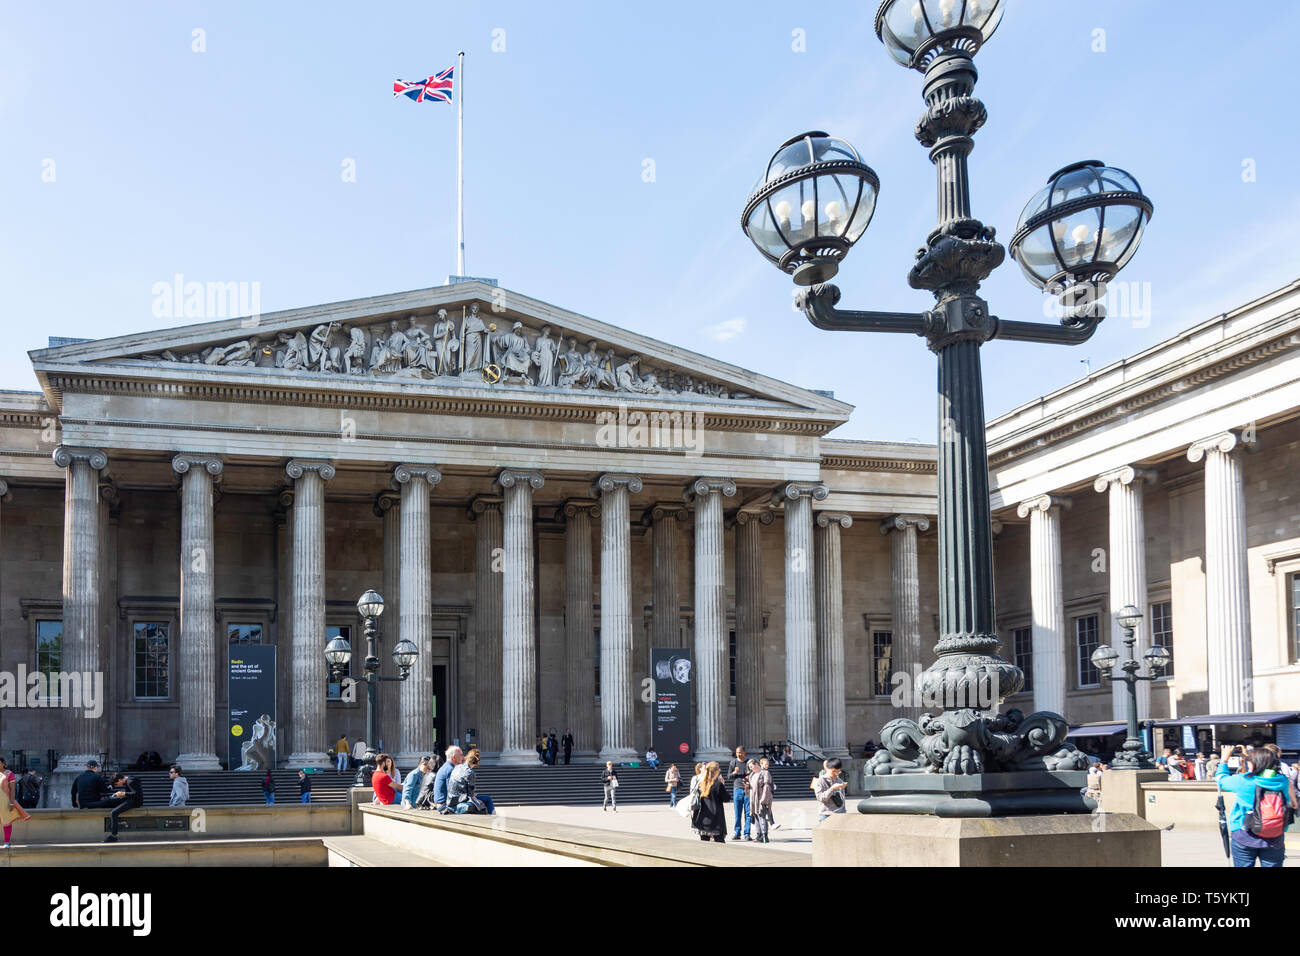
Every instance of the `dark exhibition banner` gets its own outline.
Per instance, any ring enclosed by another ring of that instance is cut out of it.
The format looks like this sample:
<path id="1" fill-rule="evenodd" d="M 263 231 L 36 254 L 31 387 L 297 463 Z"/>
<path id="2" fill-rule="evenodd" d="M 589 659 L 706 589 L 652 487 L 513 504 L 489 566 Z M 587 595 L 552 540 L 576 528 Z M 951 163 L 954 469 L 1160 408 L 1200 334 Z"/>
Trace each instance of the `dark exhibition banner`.
<path id="1" fill-rule="evenodd" d="M 275 645 L 230 645 L 228 661 L 229 739 L 228 769 L 264 771 L 275 766 L 276 734 Z"/>
<path id="2" fill-rule="evenodd" d="M 663 763 L 669 763 L 686 758 L 694 752 L 692 696 L 692 663 L 689 650 L 677 648 L 651 649 L 651 665 L 653 677 L 654 697 L 652 704 L 652 745 Z"/>

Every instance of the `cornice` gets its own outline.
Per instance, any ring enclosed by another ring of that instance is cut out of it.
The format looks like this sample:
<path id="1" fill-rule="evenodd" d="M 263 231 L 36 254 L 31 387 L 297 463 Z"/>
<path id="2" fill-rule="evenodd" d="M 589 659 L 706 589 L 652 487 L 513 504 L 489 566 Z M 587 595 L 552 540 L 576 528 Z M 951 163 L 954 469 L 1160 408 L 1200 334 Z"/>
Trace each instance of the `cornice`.
<path id="1" fill-rule="evenodd" d="M 891 471 L 928 474 L 937 474 L 937 461 L 922 459 L 901 459 L 866 457 L 838 454 L 828 454 L 821 457 L 823 468 L 852 471 Z"/>
<path id="2" fill-rule="evenodd" d="M 1300 347 L 1300 333 L 1294 329 L 1297 314 L 1293 313 L 1275 322 L 1288 326 L 1252 348 L 1197 366 L 1205 360 L 1204 352 L 1152 370 L 1147 379 L 1175 374 L 1116 401 L 1117 396 L 1134 387 L 1134 382 L 1125 382 L 1111 390 L 1056 413 L 1050 419 L 1033 422 L 994 445 L 989 452 L 989 466 L 997 466 L 1111 421 L 1126 417 L 1137 411 L 1276 356 Z M 1232 348 L 1232 338 L 1216 344 L 1215 352 Z M 1055 427 L 1044 427 L 1045 422 L 1070 417 Z M 1257 327 L 1241 333 L 1242 337 L 1260 334 Z"/>
<path id="3" fill-rule="evenodd" d="M 105 374 L 86 366 L 48 372 L 48 381 L 62 403 L 63 393 L 177 398 L 193 401 L 432 414 L 480 417 L 488 416 L 601 424 L 603 416 L 622 408 L 651 414 L 694 414 L 706 429 L 823 436 L 846 420 L 817 410 L 771 403 L 722 409 L 717 403 L 663 399 L 633 402 L 622 392 L 615 397 L 517 390 L 512 386 L 500 386 L 501 392 L 480 395 L 442 387 L 405 384 L 375 386 L 373 382 L 340 381 L 335 389 L 297 382 L 283 384 L 162 380 Z M 38 423 L 43 416 L 18 412 L 14 424 Z M 730 405 L 740 405 L 739 400 L 729 400 Z"/>

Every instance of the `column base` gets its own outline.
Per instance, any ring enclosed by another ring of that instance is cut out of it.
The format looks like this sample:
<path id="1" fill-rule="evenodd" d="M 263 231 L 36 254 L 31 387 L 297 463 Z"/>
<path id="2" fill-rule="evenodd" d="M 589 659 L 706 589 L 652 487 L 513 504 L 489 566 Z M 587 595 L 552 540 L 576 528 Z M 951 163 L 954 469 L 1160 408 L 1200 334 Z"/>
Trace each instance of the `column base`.
<path id="1" fill-rule="evenodd" d="M 615 765 L 630 761 L 638 760 L 642 755 L 632 748 L 628 747 L 621 748 L 602 748 L 597 757 L 599 762 L 603 763 L 612 761 Z"/>
<path id="2" fill-rule="evenodd" d="M 512 766 L 541 765 L 536 750 L 532 749 L 504 749 L 497 760 L 497 764 Z"/>
<path id="3" fill-rule="evenodd" d="M 595 749 L 574 749 L 571 754 L 571 763 L 593 763 L 597 761 L 598 753 Z M 557 763 L 562 765 L 564 761 L 562 750 L 557 753 Z"/>
<path id="4" fill-rule="evenodd" d="M 427 756 L 433 756 L 434 752 L 432 749 L 427 751 L 423 751 L 403 752 L 393 755 L 395 761 L 399 769 L 405 771 L 409 768 L 413 768 L 417 766 L 421 758 Z"/>
<path id="5" fill-rule="evenodd" d="M 695 751 L 694 756 L 694 761 L 706 763 L 710 761 L 716 761 L 723 765 L 734 756 L 734 751 L 729 750 L 722 748 L 700 748 Z"/>
<path id="6" fill-rule="evenodd" d="M 310 768 L 332 769 L 337 765 L 323 752 L 300 752 L 291 754 L 284 763 L 286 767 L 293 769 L 300 768 Z"/>
<path id="7" fill-rule="evenodd" d="M 65 754 L 60 755 L 57 765 L 52 772 L 56 774 L 69 774 L 75 777 L 87 769 L 86 762 L 93 759 L 100 765 L 98 770 L 102 773 L 106 771 L 102 755 L 98 753 L 72 754 Z"/>
<path id="8" fill-rule="evenodd" d="M 834 747 L 828 746 L 823 748 L 820 752 L 827 758 L 833 757 L 842 759 L 851 759 L 852 755 L 846 747 Z"/>
<path id="9" fill-rule="evenodd" d="M 214 753 L 196 753 L 179 754 L 173 763 L 181 767 L 183 771 L 201 771 L 222 770 L 221 763 Z"/>

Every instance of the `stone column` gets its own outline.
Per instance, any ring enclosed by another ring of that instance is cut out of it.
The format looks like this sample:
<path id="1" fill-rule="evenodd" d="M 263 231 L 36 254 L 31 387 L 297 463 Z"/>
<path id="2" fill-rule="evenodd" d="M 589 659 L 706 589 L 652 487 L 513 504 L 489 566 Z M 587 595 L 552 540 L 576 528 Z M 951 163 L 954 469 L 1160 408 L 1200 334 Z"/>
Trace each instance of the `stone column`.
<path id="1" fill-rule="evenodd" d="M 1147 590 L 1143 496 L 1143 484 L 1155 481 L 1155 472 L 1131 466 L 1125 466 L 1100 475 L 1094 482 L 1096 492 L 1109 492 L 1109 626 L 1099 621 L 1099 640 L 1108 642 L 1121 655 L 1113 672 L 1118 678 L 1124 675 L 1119 666 L 1125 659 L 1124 633 L 1115 619 L 1115 613 L 1128 603 L 1134 605 L 1143 616 L 1143 624 L 1136 632 L 1135 656 L 1140 660 L 1150 640 L 1147 610 Z M 1123 680 L 1115 679 L 1112 683 L 1112 720 L 1127 720 L 1127 688 Z M 1150 682 L 1142 681 L 1137 685 L 1138 719 L 1147 719 L 1150 715 Z"/>
<path id="2" fill-rule="evenodd" d="M 736 484 L 729 479 L 699 478 L 686 488 L 684 498 L 695 503 L 695 653 L 697 669 L 697 711 L 695 760 L 700 761 L 725 760 L 733 747 L 725 723 L 729 693 L 728 644 L 725 623 L 725 568 L 723 507 L 722 498 L 736 495 Z"/>
<path id="3" fill-rule="evenodd" d="M 468 516 L 476 524 L 476 562 L 474 623 L 475 633 L 476 716 L 474 743 L 485 756 L 499 757 L 502 747 L 502 597 L 502 499 L 499 495 L 479 495 L 470 500 Z"/>
<path id="4" fill-rule="evenodd" d="M 881 533 L 891 537 L 891 668 L 894 673 L 906 674 L 913 693 L 919 695 L 922 654 L 920 627 L 920 598 L 917 535 L 929 529 L 929 518 L 912 514 L 898 514 L 881 521 Z M 915 697 L 912 702 L 897 709 L 896 716 L 916 718 L 926 709 Z"/>
<path id="5" fill-rule="evenodd" d="M 846 758 L 850 756 L 847 745 L 846 716 L 843 595 L 840 531 L 852 527 L 852 517 L 846 514 L 818 512 L 815 519 L 815 576 L 819 735 L 822 752 L 827 756 Z"/>
<path id="6" fill-rule="evenodd" d="M 293 618 L 292 519 L 293 491 L 288 488 L 279 490 L 273 514 L 276 536 L 276 565 L 277 577 L 275 622 L 275 636 L 277 663 L 276 685 L 277 705 L 280 712 L 276 717 L 277 733 L 277 761 L 281 768 L 288 768 L 287 758 L 294 749 L 293 729 L 291 721 L 285 719 L 284 701 L 292 702 L 292 630 Z"/>
<path id="7" fill-rule="evenodd" d="M 117 633 L 118 607 L 117 602 L 118 588 L 117 533 L 121 510 L 120 489 L 110 477 L 101 477 L 99 484 L 100 577 L 99 636 L 98 650 L 100 665 L 104 672 L 103 686 L 105 708 L 111 707 L 113 687 L 110 675 L 123 673 L 124 661 L 128 657 L 121 641 L 115 639 Z M 120 739 L 120 722 L 106 714 L 96 722 L 96 743 L 102 755 L 119 752 Z"/>
<path id="8" fill-rule="evenodd" d="M 1047 494 L 1018 504 L 1017 516 L 1030 519 L 1032 631 L 1032 677 L 1033 709 L 1065 716 L 1067 663 L 1065 655 L 1065 624 L 1062 587 L 1060 509 L 1072 507 L 1070 497 Z M 1006 657 L 1014 661 L 1014 647 Z"/>
<path id="9" fill-rule="evenodd" d="M 1238 436 L 1230 431 L 1194 443 L 1187 452 L 1190 462 L 1204 461 L 1206 605 L 1207 656 L 1210 712 L 1218 714 L 1252 712 L 1254 708 L 1252 651 L 1247 560 L 1247 532 L 1243 480 Z"/>
<path id="10" fill-rule="evenodd" d="M 220 770 L 220 762 L 213 749 L 216 736 L 216 659 L 217 645 L 215 603 L 214 481 L 222 474 L 223 462 L 216 456 L 179 454 L 172 461 L 173 470 L 181 476 L 180 638 L 174 659 L 179 660 L 180 751 L 175 761 L 187 770 Z"/>
<path id="11" fill-rule="evenodd" d="M 641 519 L 643 524 L 649 524 L 653 530 L 653 557 L 651 646 L 659 648 L 676 648 L 682 646 L 680 599 L 678 585 L 678 555 L 681 524 L 688 512 L 681 504 L 670 502 L 658 502 L 651 508 L 646 510 Z"/>
<path id="12" fill-rule="evenodd" d="M 381 653 L 381 674 L 396 676 L 396 668 L 391 659 L 391 648 L 400 637 L 401 607 L 401 559 L 400 495 L 392 491 L 385 491 L 376 495 L 373 509 L 376 516 L 382 518 L 382 557 L 381 590 L 385 606 L 384 615 L 380 618 L 381 633 L 385 638 L 382 647 L 388 653 Z M 391 752 L 399 745 L 400 691 L 397 686 L 389 682 L 381 682 L 378 687 L 378 726 L 376 732 L 379 739 L 374 744 Z M 355 654 L 359 648 L 364 656 L 364 631 L 354 627 L 352 644 Z M 338 732 L 333 728 L 329 728 L 332 737 Z"/>
<path id="13" fill-rule="evenodd" d="M 774 516 L 770 511 L 754 512 L 739 511 L 735 514 L 736 580 L 736 743 L 756 752 L 765 739 L 765 717 L 763 651 L 763 601 L 761 527 L 772 523 Z"/>
<path id="14" fill-rule="evenodd" d="M 60 446 L 53 451 L 54 464 L 66 469 L 65 491 L 62 602 L 63 606 L 62 671 L 71 674 L 89 675 L 92 682 L 102 671 L 99 655 L 100 571 L 100 547 L 99 472 L 107 467 L 107 456 L 101 449 Z M 81 773 L 87 760 L 101 758 L 100 741 L 106 712 L 97 719 L 87 718 L 84 710 L 80 706 L 63 708 L 61 724 L 64 730 L 63 748 L 55 773 Z M 59 692 L 52 688 L 49 695 L 54 696 Z"/>
<path id="15" fill-rule="evenodd" d="M 329 768 L 331 764 L 327 757 L 326 698 L 327 667 L 324 655 L 325 637 L 325 585 L 324 484 L 335 476 L 335 467 L 326 461 L 293 459 L 286 466 L 287 476 L 294 481 L 293 528 L 293 573 L 292 688 L 293 752 L 287 760 L 288 766 Z M 354 656 L 358 646 L 354 641 Z"/>
<path id="16" fill-rule="evenodd" d="M 537 708 L 535 679 L 536 661 L 534 609 L 535 582 L 532 492 L 543 487 L 544 479 L 539 471 L 503 470 L 496 479 L 503 491 L 503 560 L 502 669 L 503 741 L 500 761 L 504 764 L 530 764 L 536 761 Z"/>
<path id="17" fill-rule="evenodd" d="M 636 745 L 634 704 L 640 689 L 634 686 L 632 653 L 633 643 L 630 604 L 630 534 L 629 495 L 642 490 L 642 479 L 633 475 L 603 474 L 593 484 L 592 493 L 599 496 L 601 505 L 601 748 L 598 759 L 617 763 L 635 758 L 639 752 Z"/>
<path id="18" fill-rule="evenodd" d="M 784 506 L 785 540 L 785 611 L 787 738 L 802 747 L 815 752 L 820 750 L 817 690 L 817 645 L 814 600 L 813 533 L 812 500 L 826 500 L 829 489 L 821 483 L 790 482 L 773 496 L 773 505 Z"/>
<path id="19" fill-rule="evenodd" d="M 593 589 L 593 570 L 591 540 L 591 520 L 601 513 L 592 499 L 568 499 L 561 508 L 565 519 L 565 622 L 566 632 L 565 725 L 573 734 L 575 743 L 573 757 L 580 759 L 594 759 L 597 752 L 593 640 L 594 628 L 592 599 Z"/>
<path id="20" fill-rule="evenodd" d="M 400 717 L 395 758 L 400 768 L 414 767 L 421 756 L 430 753 L 433 747 L 432 686 L 432 585 L 430 491 L 443 477 L 436 466 L 425 464 L 403 464 L 395 467 L 393 481 L 400 488 L 401 564 L 399 589 L 402 595 L 399 628 L 394 632 L 391 619 L 381 633 L 387 633 L 383 651 L 388 657 L 399 639 L 410 640 L 418 648 L 419 656 L 407 679 L 398 684 Z"/>

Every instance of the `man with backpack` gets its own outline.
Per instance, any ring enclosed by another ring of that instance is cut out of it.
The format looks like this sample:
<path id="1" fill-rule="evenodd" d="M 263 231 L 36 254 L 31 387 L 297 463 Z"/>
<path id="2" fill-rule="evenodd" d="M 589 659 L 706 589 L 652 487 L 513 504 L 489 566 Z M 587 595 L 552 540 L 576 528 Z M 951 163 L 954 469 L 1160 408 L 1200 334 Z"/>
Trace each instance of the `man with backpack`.
<path id="1" fill-rule="evenodd" d="M 1235 773 L 1227 766 L 1233 747 L 1224 746 L 1215 777 L 1219 789 L 1235 796 L 1228 820 L 1232 858 L 1234 867 L 1253 867 L 1257 859 L 1262 867 L 1282 867 L 1285 856 L 1285 829 L 1295 820 L 1296 796 L 1293 786 L 1286 776 L 1279 772 L 1277 756 L 1267 749 L 1257 748 L 1249 752 L 1243 772 Z"/>

